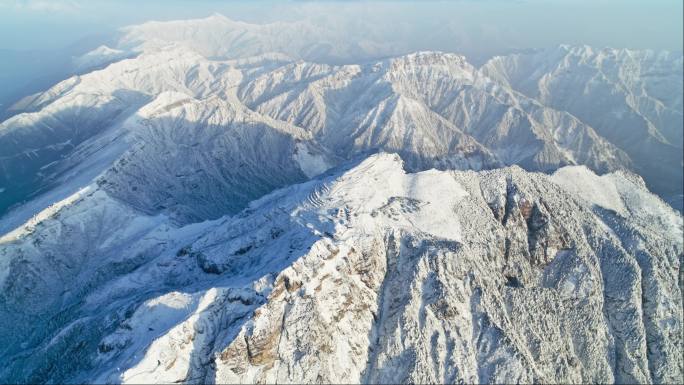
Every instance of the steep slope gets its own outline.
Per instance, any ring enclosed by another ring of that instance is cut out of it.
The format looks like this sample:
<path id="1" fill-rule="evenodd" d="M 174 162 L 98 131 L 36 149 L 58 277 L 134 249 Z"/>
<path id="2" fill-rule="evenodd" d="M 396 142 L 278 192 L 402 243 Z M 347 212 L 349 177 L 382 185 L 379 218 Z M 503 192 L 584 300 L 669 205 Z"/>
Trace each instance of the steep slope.
<path id="1" fill-rule="evenodd" d="M 176 91 L 199 96 L 206 95 L 208 89 L 228 90 L 231 73 L 223 73 L 225 69 L 212 67 L 198 55 L 186 50 L 162 50 L 118 62 L 104 69 L 68 79 L 37 96 L 26 107 L 27 113 L 20 114 L 0 124 L 0 184 L 5 190 L 0 196 L 0 215 L 12 205 L 33 196 L 35 192 L 46 188 L 51 179 L 55 179 L 61 171 L 59 166 L 69 157 L 88 147 L 89 141 L 97 140 L 99 136 L 107 136 L 111 130 L 119 131 L 120 124 L 162 91 Z M 209 77 L 207 73 L 217 74 Z"/>
<path id="2" fill-rule="evenodd" d="M 276 191 L 253 203 L 239 215 L 182 227 L 172 224 L 163 216 L 149 216 L 126 207 L 97 187 L 37 226 L 33 232 L 3 246 L 0 306 L 1 323 L 16 325 L 11 332 L 2 328 L 2 381 L 212 382 L 545 382 L 675 382 L 682 376 L 681 299 L 682 217 L 646 190 L 638 177 L 620 172 L 599 177 L 584 167 L 564 168 L 552 176 L 532 174 L 516 167 L 484 172 L 473 171 L 404 173 L 399 156 L 381 154 L 307 182 Z"/>
<path id="3" fill-rule="evenodd" d="M 246 105 L 261 113 L 299 125 L 313 132 L 319 141 L 343 154 L 351 147 L 355 149 L 379 148 L 400 153 L 411 169 L 442 168 L 490 168 L 498 164 L 519 164 L 528 169 L 548 171 L 570 164 L 585 164 L 601 172 L 630 167 L 630 161 L 626 155 L 599 136 L 593 129 L 569 114 L 547 108 L 535 101 L 506 88 L 479 74 L 461 55 L 421 52 L 362 66 L 335 67 L 297 62 L 242 83 L 238 96 Z M 476 159 L 464 162 L 459 157 Z"/>
<path id="4" fill-rule="evenodd" d="M 192 99 L 183 94 L 164 93 L 144 109 L 152 111 L 130 128 L 132 147 L 117 160 L 98 181 L 98 184 L 114 196 L 144 211 L 152 213 L 162 211 L 172 216 L 177 221 L 185 223 L 217 218 L 225 214 L 238 212 L 252 200 L 280 187 L 305 180 L 326 170 L 331 158 L 310 137 L 306 132 L 296 127 L 262 117 L 241 106 L 216 98 L 201 100 Z"/>
<path id="5" fill-rule="evenodd" d="M 568 111 L 593 127 L 604 137 L 628 153 L 634 162 L 636 169 L 645 179 L 651 188 L 681 210 L 682 200 L 682 175 L 683 115 L 684 107 L 682 97 L 684 59 L 681 53 L 608 49 L 597 50 L 587 46 L 561 46 L 555 49 L 544 50 L 529 54 L 518 54 L 493 58 L 480 69 L 486 75 L 509 86 L 554 108 Z"/>
<path id="6" fill-rule="evenodd" d="M 269 68 L 269 63 L 279 63 L 281 59 L 275 56 L 228 62 L 210 61 L 188 49 L 168 46 L 112 64 L 101 70 L 68 79 L 34 98 L 26 107 L 30 111 L 16 116 L 0 124 L 0 187 L 0 215 L 7 213 L 0 228 L 5 234 L 54 202 L 65 198 L 91 182 L 100 174 L 106 172 L 108 176 L 100 180 L 115 195 L 148 212 L 165 210 L 182 222 L 213 218 L 242 209 L 247 202 L 285 184 L 304 180 L 308 174 L 321 172 L 327 163 L 322 149 L 310 140 L 310 136 L 302 130 L 250 112 L 232 95 L 243 75 Z M 249 187 L 243 186 L 245 181 L 255 182 Z M 196 178 L 210 178 L 203 181 L 198 185 Z M 211 175 L 197 174 L 198 169 Z M 267 60 L 255 70 L 254 65 Z M 212 189 L 200 193 L 199 188 Z"/>

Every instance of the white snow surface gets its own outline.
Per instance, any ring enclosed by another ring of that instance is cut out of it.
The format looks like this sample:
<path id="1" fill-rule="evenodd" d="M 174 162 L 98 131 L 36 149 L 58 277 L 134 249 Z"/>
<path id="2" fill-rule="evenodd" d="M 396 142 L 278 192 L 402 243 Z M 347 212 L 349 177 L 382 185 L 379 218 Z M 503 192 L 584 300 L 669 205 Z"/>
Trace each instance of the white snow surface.
<path id="1" fill-rule="evenodd" d="M 319 154 L 313 153 L 304 143 L 296 143 L 296 151 L 294 158 L 303 172 L 308 177 L 314 177 L 331 168 L 331 165 L 326 161 L 324 157 Z"/>
<path id="2" fill-rule="evenodd" d="M 588 202 L 624 215 L 626 210 L 621 197 L 611 175 L 598 176 L 583 166 L 574 166 L 560 169 L 553 174 L 553 180 L 568 190 L 580 196 Z"/>

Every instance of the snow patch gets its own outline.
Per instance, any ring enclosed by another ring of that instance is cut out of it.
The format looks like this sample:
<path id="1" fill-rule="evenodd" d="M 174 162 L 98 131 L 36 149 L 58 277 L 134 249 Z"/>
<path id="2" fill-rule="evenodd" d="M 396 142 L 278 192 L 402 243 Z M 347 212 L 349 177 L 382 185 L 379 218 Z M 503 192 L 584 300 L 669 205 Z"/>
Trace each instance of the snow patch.
<path id="1" fill-rule="evenodd" d="M 321 154 L 318 154 L 311 151 L 306 144 L 300 142 L 296 144 L 296 150 L 294 154 L 294 158 L 305 175 L 310 178 L 320 174 L 329 169 L 331 166 Z"/>
<path id="2" fill-rule="evenodd" d="M 561 186 L 568 191 L 577 195 L 589 203 L 623 214 L 625 213 L 625 208 L 621 197 L 615 185 L 608 176 L 599 176 L 584 166 L 569 166 L 557 170 L 551 177 L 553 181 Z"/>

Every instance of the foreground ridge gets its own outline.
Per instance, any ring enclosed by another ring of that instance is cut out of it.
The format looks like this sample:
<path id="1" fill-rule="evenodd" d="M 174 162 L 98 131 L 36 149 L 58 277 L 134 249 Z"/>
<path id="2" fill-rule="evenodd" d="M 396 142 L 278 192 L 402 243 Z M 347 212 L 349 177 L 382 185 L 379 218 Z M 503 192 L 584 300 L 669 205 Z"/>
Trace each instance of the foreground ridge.
<path id="1" fill-rule="evenodd" d="M 490 171 L 427 171 L 407 174 L 398 155 L 378 154 L 306 182 L 276 191 L 256 201 L 238 215 L 185 226 L 175 225 L 162 215 L 151 216 L 129 209 L 97 187 L 0 251 L 4 266 L 1 322 L 16 325 L 12 331 L 2 330 L 6 365 L 0 373 L 4 381 L 187 382 L 553 382 L 672 382 L 681 377 L 681 299 L 682 217 L 649 192 L 638 178 L 621 172 L 598 176 L 583 167 L 563 168 L 552 176 L 530 173 L 516 167 Z"/>

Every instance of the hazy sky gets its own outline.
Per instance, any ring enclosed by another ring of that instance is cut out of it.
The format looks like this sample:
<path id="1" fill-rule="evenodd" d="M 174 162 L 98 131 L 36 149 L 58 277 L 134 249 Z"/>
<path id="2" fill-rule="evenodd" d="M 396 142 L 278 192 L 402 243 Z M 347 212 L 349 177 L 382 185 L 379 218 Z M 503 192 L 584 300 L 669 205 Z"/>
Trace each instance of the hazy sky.
<path id="1" fill-rule="evenodd" d="M 153 19 L 160 20 L 201 17 L 218 12 L 235 19 L 256 22 L 308 18 L 320 20 L 340 28 L 363 24 L 374 25 L 375 30 L 389 35 L 398 34 L 404 38 L 408 47 L 419 49 L 437 49 L 475 54 L 503 51 L 511 49 L 547 47 L 562 43 L 634 48 L 682 50 L 682 0 L 489 0 L 433 1 L 248 1 L 192 0 L 0 0 L 0 49 L 27 50 L 58 49 L 92 35 L 112 31 L 121 26 Z"/>

